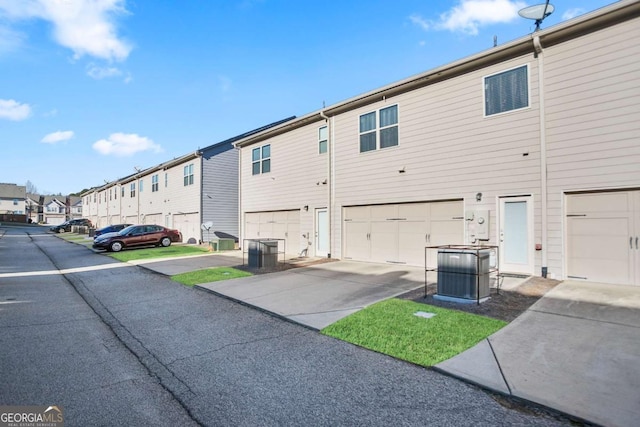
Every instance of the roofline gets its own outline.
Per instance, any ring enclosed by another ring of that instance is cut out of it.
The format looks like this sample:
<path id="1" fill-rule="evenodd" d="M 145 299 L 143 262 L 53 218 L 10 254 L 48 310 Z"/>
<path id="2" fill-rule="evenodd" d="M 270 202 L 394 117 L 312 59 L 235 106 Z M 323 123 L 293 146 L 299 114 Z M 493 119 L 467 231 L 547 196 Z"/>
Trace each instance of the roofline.
<path id="1" fill-rule="evenodd" d="M 309 124 L 395 96 L 445 80 L 528 54 L 535 54 L 536 50 L 533 43 L 534 36 L 539 38 L 542 46 L 549 47 L 640 16 L 640 2 L 636 0 L 622 0 L 586 14 L 558 24 L 547 29 L 537 31 L 507 43 L 410 77 L 343 101 L 328 107 L 238 141 L 234 145 L 239 148 L 254 144 Z"/>

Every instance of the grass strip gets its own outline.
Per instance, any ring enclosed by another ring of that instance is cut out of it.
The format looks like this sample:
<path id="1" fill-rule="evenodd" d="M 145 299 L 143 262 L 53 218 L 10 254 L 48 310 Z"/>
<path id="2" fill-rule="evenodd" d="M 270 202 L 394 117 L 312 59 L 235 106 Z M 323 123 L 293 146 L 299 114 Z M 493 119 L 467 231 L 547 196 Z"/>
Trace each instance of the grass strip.
<path id="1" fill-rule="evenodd" d="M 193 271 L 172 276 L 171 279 L 190 287 L 197 284 L 213 282 L 243 277 L 251 276 L 251 273 L 230 267 L 219 267 L 215 268 L 211 268 Z"/>
<path id="2" fill-rule="evenodd" d="M 173 257 L 186 256 L 201 255 L 207 252 L 207 248 L 203 248 L 198 246 L 175 246 L 174 245 L 167 247 L 161 247 L 143 248 L 132 250 L 125 250 L 115 253 L 107 253 L 113 258 L 124 262 L 138 260 Z"/>
<path id="3" fill-rule="evenodd" d="M 482 316 L 437 307 L 406 300 L 390 299 L 373 305 L 340 320 L 322 330 L 323 334 L 330 336 L 385 354 L 423 366 L 432 366 L 450 358 L 468 349 L 505 326 L 507 322 Z M 417 312 L 436 314 L 430 318 L 415 316 Z"/>

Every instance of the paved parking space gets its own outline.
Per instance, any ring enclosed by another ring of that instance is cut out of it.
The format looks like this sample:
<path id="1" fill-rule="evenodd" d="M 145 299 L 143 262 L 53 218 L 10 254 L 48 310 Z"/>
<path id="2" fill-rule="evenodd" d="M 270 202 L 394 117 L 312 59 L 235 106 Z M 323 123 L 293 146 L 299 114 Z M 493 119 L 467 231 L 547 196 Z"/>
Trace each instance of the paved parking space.
<path id="1" fill-rule="evenodd" d="M 198 288 L 244 302 L 316 329 L 321 329 L 348 315 L 374 303 L 406 292 L 424 286 L 424 269 L 416 267 L 362 263 L 350 261 L 339 261 L 292 269 L 267 275 L 260 275 L 228 281 L 197 285 Z"/>

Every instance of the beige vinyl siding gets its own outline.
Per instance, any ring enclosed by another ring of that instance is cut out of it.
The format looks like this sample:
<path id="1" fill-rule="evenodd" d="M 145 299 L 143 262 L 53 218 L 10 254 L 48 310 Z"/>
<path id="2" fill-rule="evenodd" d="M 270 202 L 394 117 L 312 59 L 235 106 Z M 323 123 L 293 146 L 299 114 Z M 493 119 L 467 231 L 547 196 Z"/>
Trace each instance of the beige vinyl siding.
<path id="1" fill-rule="evenodd" d="M 155 193 L 157 200 L 163 199 L 163 213 L 170 216 L 170 223 L 167 227 L 178 229 L 183 235 L 183 242 L 187 242 L 190 238 L 196 241 L 201 240 L 200 223 L 200 216 L 201 160 L 200 158 L 196 158 L 174 166 L 166 170 L 160 171 L 159 182 L 159 191 Z M 184 167 L 190 164 L 194 164 L 194 182 L 192 185 L 184 186 Z M 168 186 L 164 188 L 164 173 L 168 173 Z M 164 221 L 159 225 L 165 225 Z"/>
<path id="2" fill-rule="evenodd" d="M 640 129 L 640 46 L 637 41 L 640 36 L 640 23 L 637 19 L 584 36 L 545 50 L 545 83 L 549 198 L 548 206 L 549 210 L 548 244 L 549 270 L 560 277 L 566 276 L 565 253 L 569 249 L 566 244 L 566 226 L 564 212 L 565 191 L 627 188 L 640 186 L 640 147 L 638 140 Z"/>
<path id="3" fill-rule="evenodd" d="M 299 211 L 299 229 L 296 237 L 289 236 L 290 243 L 287 252 L 296 247 L 300 250 L 307 248 L 311 256 L 315 247 L 314 218 L 315 208 L 326 207 L 328 203 L 328 184 L 322 184 L 328 177 L 328 153 L 318 154 L 318 129 L 326 124 L 323 120 L 314 123 L 241 150 L 242 198 L 241 203 L 242 211 L 241 222 L 243 226 L 242 239 L 249 235 L 245 229 L 246 213 L 278 211 Z M 252 176 L 252 149 L 271 144 L 271 172 Z M 304 206 L 308 206 L 308 210 L 304 210 Z M 308 238 L 303 238 L 303 234 Z"/>
<path id="4" fill-rule="evenodd" d="M 388 203 L 465 199 L 466 209 L 488 209 L 491 213 L 491 243 L 497 243 L 496 221 L 497 197 L 504 195 L 534 195 L 534 200 L 539 201 L 540 169 L 539 127 L 537 101 L 537 84 L 538 80 L 536 64 L 531 56 L 526 56 L 423 88 L 359 109 L 343 114 L 336 118 L 336 184 L 334 220 L 334 227 L 339 226 L 341 206 L 353 204 Z M 484 117 L 484 76 L 528 64 L 529 108 L 488 117 Z M 399 113 L 399 146 L 359 154 L 358 139 L 358 117 L 363 113 L 397 104 Z M 475 192 L 483 192 L 483 199 L 480 204 L 475 201 Z"/>

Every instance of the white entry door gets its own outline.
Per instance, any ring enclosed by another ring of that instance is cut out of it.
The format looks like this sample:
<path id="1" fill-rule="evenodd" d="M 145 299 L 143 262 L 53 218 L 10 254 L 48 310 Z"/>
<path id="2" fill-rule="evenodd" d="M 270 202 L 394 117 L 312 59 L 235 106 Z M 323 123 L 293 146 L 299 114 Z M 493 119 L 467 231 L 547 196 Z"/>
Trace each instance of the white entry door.
<path id="1" fill-rule="evenodd" d="M 328 213 L 326 208 L 321 209 L 316 209 L 315 228 L 315 240 L 316 244 L 315 249 L 315 255 L 324 257 L 328 256 L 329 250 L 329 228 Z"/>
<path id="2" fill-rule="evenodd" d="M 524 197 L 508 197 L 500 198 L 500 230 L 499 243 L 500 263 L 499 267 L 501 271 L 515 273 L 533 274 L 534 270 L 533 218 L 533 200 L 531 196 Z"/>

